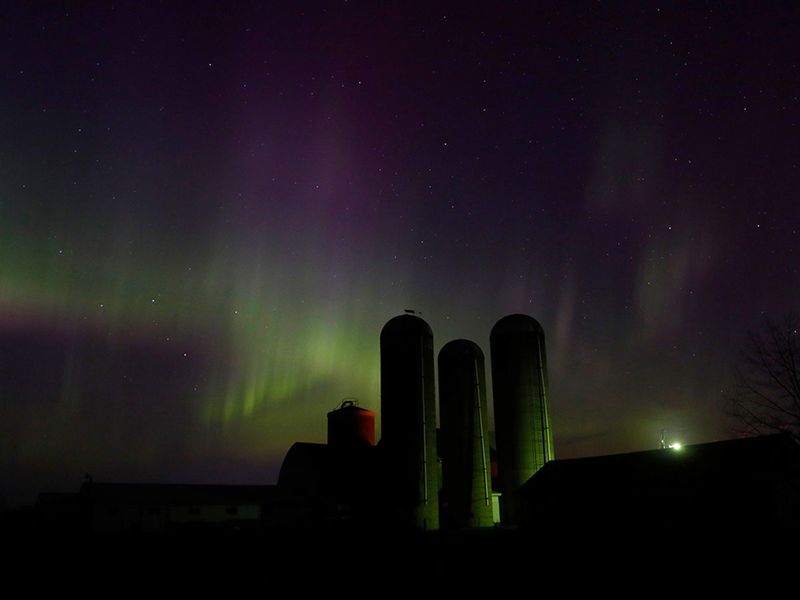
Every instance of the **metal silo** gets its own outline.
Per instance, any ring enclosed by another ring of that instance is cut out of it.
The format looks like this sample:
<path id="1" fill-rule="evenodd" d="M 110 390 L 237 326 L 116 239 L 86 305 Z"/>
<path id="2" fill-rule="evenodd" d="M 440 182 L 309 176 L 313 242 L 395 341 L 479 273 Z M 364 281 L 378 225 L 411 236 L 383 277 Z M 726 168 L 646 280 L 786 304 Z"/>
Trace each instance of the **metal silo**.
<path id="1" fill-rule="evenodd" d="M 444 346 L 438 355 L 441 434 L 441 450 L 443 469 L 443 493 L 444 505 L 442 519 L 443 525 L 454 528 L 477 527 L 489 527 L 493 525 L 491 480 L 488 432 L 488 415 L 483 352 L 474 342 L 462 339 L 452 341 Z"/>
<path id="2" fill-rule="evenodd" d="M 381 360 L 381 407 L 382 433 L 381 448 L 386 460 L 389 501 L 390 507 L 402 522 L 424 529 L 439 529 L 438 503 L 438 460 L 436 446 L 436 418 L 433 343 L 432 330 L 424 320 L 414 315 L 401 315 L 390 320 L 383 328 L 380 338 Z"/>
<path id="3" fill-rule="evenodd" d="M 502 494 L 503 522 L 516 523 L 515 496 L 521 485 L 548 461 L 554 458 L 552 436 L 548 411 L 548 385 L 544 333 L 540 324 L 528 315 L 517 314 L 504 317 L 495 324 L 490 334 L 494 411 L 499 474 Z"/>

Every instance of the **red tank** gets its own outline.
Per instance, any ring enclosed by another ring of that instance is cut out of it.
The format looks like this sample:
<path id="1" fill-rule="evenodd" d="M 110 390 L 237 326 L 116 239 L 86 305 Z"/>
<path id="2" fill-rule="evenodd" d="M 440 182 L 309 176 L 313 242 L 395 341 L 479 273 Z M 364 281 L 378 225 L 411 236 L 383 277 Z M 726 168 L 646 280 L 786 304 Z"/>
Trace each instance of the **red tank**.
<path id="1" fill-rule="evenodd" d="M 369 445 L 375 446 L 375 412 L 359 407 L 351 400 L 342 401 L 341 406 L 335 410 L 328 413 L 328 442 L 329 446 L 346 447 Z"/>

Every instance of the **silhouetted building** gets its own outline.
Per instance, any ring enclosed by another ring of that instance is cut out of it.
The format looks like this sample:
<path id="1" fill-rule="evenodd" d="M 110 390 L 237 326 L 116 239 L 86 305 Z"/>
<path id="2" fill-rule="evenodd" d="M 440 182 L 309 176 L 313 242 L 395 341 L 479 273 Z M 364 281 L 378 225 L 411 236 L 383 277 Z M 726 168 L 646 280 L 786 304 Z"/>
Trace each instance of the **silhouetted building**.
<path id="1" fill-rule="evenodd" d="M 87 482 L 81 488 L 78 498 L 82 518 L 88 531 L 100 533 L 140 532 L 144 533 L 207 528 L 239 530 L 247 528 L 255 529 L 270 521 L 272 513 L 278 512 L 277 521 L 283 520 L 280 509 L 286 506 L 285 492 L 273 486 L 205 485 L 171 484 L 135 484 Z"/>
<path id="2" fill-rule="evenodd" d="M 679 450 L 667 449 L 549 462 L 521 487 L 519 494 L 521 526 L 530 529 L 552 526 L 558 527 L 631 529 L 658 523 L 658 533 L 697 527 L 722 529 L 749 534 L 759 531 L 778 531 L 800 527 L 800 447 L 787 433 L 685 446 Z"/>
<path id="3" fill-rule="evenodd" d="M 382 509 L 386 502 L 382 482 L 384 476 L 377 447 L 366 445 L 343 445 L 296 442 L 290 449 L 283 462 L 279 475 L 278 486 L 290 496 L 298 509 L 296 524 L 305 526 L 314 527 L 367 523 L 376 519 L 386 520 L 387 516 Z"/>

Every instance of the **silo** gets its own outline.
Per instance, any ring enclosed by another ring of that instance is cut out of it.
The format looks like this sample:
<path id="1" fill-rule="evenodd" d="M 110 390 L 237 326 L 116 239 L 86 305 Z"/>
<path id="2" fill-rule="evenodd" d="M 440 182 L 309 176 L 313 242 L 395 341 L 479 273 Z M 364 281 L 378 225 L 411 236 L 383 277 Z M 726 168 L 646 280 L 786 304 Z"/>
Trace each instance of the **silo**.
<path id="1" fill-rule="evenodd" d="M 328 444 L 332 446 L 345 447 L 374 446 L 375 442 L 375 412 L 357 406 L 353 400 L 344 400 L 337 409 L 327 414 L 328 424 Z"/>
<path id="2" fill-rule="evenodd" d="M 494 410 L 499 473 L 502 493 L 503 522 L 516 523 L 515 496 L 521 485 L 548 461 L 554 459 L 552 437 L 548 412 L 548 388 L 544 333 L 540 324 L 528 315 L 515 314 L 500 319 L 493 328 L 490 336 Z"/>
<path id="3" fill-rule="evenodd" d="M 491 478 L 488 433 L 488 415 L 485 378 L 484 354 L 475 343 L 462 339 L 449 342 L 441 350 L 438 357 L 441 437 L 441 450 L 443 473 L 443 504 L 442 524 L 450 528 L 493 527 Z"/>
<path id="4" fill-rule="evenodd" d="M 438 458 L 436 448 L 436 416 L 433 347 L 433 333 L 427 323 L 419 317 L 407 314 L 393 318 L 383 328 L 380 338 L 381 364 L 381 406 L 382 434 L 381 447 L 388 469 L 386 474 L 390 508 L 401 523 L 424 529 L 438 529 Z"/>

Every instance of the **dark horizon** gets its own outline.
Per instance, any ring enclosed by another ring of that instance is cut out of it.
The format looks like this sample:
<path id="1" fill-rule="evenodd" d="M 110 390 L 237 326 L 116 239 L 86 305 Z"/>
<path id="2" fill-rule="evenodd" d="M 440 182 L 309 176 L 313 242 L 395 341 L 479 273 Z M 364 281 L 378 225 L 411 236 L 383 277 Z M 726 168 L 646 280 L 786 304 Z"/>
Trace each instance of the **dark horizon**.
<path id="1" fill-rule="evenodd" d="M 0 25 L 4 79 L 0 96 L 0 503 L 30 503 L 39 491 L 75 491 L 87 472 L 97 480 L 273 484 L 284 455 L 293 441 L 325 441 L 325 415 L 345 398 L 356 397 L 365 408 L 380 411 L 379 333 L 385 322 L 405 309 L 418 309 L 434 331 L 435 354 L 451 339 L 470 339 L 488 354 L 490 327 L 505 314 L 526 313 L 542 323 L 547 341 L 554 450 L 559 459 L 657 448 L 661 430 L 687 444 L 733 437 L 733 425 L 722 408 L 747 331 L 799 309 L 800 67 L 800 8 L 781 3 L 726 6 L 627 4 L 390 5 L 303 3 L 286 6 L 169 2 L 161 4 L 70 2 L 58 5 L 18 4 L 4 8 Z"/>

